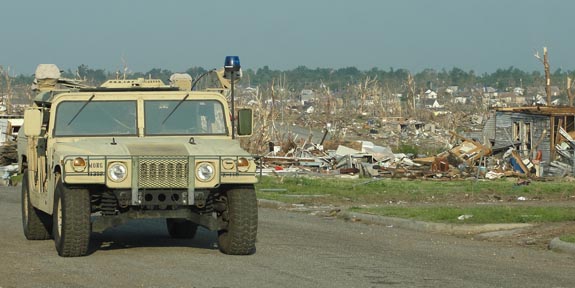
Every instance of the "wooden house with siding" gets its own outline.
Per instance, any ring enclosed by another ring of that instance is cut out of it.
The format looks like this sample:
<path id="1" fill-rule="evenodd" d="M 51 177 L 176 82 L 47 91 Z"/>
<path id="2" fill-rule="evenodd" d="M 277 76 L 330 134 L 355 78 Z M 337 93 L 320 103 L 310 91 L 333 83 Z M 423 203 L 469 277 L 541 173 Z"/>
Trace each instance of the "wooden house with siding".
<path id="1" fill-rule="evenodd" d="M 559 133 L 559 127 L 561 127 L 570 134 L 575 135 L 575 107 L 530 106 L 526 107 L 498 108 L 494 110 L 494 114 L 489 119 L 484 126 L 483 133 L 485 140 L 490 140 L 493 146 L 494 152 L 508 149 L 510 147 L 515 147 L 520 153 L 521 157 L 534 159 L 540 150 L 541 160 L 544 168 L 557 158 L 556 144 L 562 142 L 562 137 Z"/>

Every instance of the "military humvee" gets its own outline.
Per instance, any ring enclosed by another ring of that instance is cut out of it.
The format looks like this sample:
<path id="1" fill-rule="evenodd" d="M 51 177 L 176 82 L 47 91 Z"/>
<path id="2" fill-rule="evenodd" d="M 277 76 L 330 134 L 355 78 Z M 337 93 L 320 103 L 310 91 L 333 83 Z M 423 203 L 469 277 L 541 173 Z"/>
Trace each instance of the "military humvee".
<path id="1" fill-rule="evenodd" d="M 222 81 L 222 88 L 192 92 L 191 77 L 174 77 L 171 86 L 155 79 L 109 80 L 100 87 L 88 87 L 77 82 L 60 79 L 60 71 L 55 65 L 41 64 L 36 71 L 35 87 L 38 92 L 33 105 L 25 111 L 24 125 L 18 138 L 19 163 L 23 174 L 22 187 L 22 218 L 25 237 L 30 240 L 53 239 L 59 255 L 66 257 L 83 256 L 89 253 L 90 234 L 139 218 L 165 218 L 169 234 L 176 238 L 193 238 L 199 226 L 218 232 L 218 247 L 224 254 L 243 255 L 254 253 L 257 230 L 257 202 L 254 187 L 256 181 L 256 158 L 242 149 L 235 137 L 250 135 L 252 131 L 252 110 L 239 108 L 234 118 L 223 93 L 230 83 L 225 83 L 223 70 L 214 71 Z"/>

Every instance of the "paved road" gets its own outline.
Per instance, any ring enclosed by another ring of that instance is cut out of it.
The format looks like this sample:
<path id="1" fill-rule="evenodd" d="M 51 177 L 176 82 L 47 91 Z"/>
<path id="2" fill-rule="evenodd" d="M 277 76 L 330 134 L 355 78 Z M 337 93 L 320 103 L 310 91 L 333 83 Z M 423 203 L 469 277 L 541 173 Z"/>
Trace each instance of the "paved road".
<path id="1" fill-rule="evenodd" d="M 0 188 L 0 288 L 15 287 L 575 287 L 575 260 L 573 256 L 545 250 L 518 247 L 484 241 L 476 241 L 449 236 L 417 232 L 390 227 L 347 222 L 333 219 L 261 208 L 257 252 L 254 256 L 225 256 L 214 248 L 215 234 L 205 231 L 194 240 L 174 240 L 169 238 L 162 221 L 137 221 L 100 234 L 93 234 L 93 254 L 80 258 L 61 258 L 57 256 L 52 241 L 26 241 L 22 233 L 19 206 L 19 188 Z"/>
<path id="2" fill-rule="evenodd" d="M 297 135 L 297 140 L 307 140 L 311 134 L 313 139 L 311 139 L 312 143 L 316 144 L 320 144 L 323 137 L 324 133 L 321 129 L 312 129 L 300 126 L 289 125 L 285 125 L 277 124 L 277 128 L 283 133 L 287 133 L 289 131 Z M 329 132 L 325 139 L 327 140 L 331 139 L 331 134 L 330 136 Z"/>

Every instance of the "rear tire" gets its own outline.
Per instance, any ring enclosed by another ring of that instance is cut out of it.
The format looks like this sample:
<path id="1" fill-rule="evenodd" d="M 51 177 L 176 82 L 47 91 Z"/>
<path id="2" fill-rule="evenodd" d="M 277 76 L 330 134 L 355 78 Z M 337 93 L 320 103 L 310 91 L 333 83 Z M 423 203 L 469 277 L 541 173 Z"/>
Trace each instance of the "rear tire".
<path id="1" fill-rule="evenodd" d="M 255 190 L 253 184 L 230 189 L 226 192 L 227 202 L 227 212 L 228 228 L 218 231 L 218 241 L 220 251 L 226 254 L 233 255 L 250 255 L 256 252 L 255 242 L 256 243 L 258 219 L 257 200 Z"/>
<path id="2" fill-rule="evenodd" d="M 61 257 L 72 257 L 85 256 L 88 252 L 91 229 L 91 224 L 90 219 L 91 211 L 90 194 L 87 189 L 71 189 L 62 183 L 59 178 L 55 191 L 53 219 L 53 233 L 56 249 Z"/>
<path id="3" fill-rule="evenodd" d="M 51 229 L 52 221 L 49 215 L 35 208 L 30 201 L 30 196 L 28 174 L 27 168 L 23 173 L 22 184 L 22 197 L 21 201 L 22 207 L 22 215 L 23 231 L 27 240 L 45 240 L 52 238 L 50 233 Z"/>
<path id="4" fill-rule="evenodd" d="M 195 237 L 198 228 L 197 224 L 191 221 L 183 219 L 173 218 L 167 218 L 166 221 L 167 229 L 169 233 L 172 238 L 191 239 Z"/>

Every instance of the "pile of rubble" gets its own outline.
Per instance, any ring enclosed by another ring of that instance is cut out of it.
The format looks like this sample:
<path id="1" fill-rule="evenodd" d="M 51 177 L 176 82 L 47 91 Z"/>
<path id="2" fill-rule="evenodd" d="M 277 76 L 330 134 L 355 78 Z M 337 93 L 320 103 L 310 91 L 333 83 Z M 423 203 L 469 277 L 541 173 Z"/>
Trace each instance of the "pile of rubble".
<path id="1" fill-rule="evenodd" d="M 494 179 L 504 177 L 562 177 L 575 174 L 575 129 L 567 133 L 562 127 L 567 125 L 569 117 L 575 117 L 575 108 L 522 107 L 522 108 L 492 111 L 488 114 L 467 115 L 455 112 L 447 115 L 450 129 L 465 130 L 461 136 L 451 130 L 441 128 L 439 124 L 398 117 L 375 118 L 362 121 L 340 121 L 326 128 L 322 139 L 313 144 L 311 135 L 304 143 L 277 146 L 271 144 L 269 153 L 263 156 L 261 170 L 263 174 L 306 174 L 378 177 L 459 179 L 472 178 Z M 397 147 L 402 151 L 425 152 L 425 156 L 405 153 L 396 153 L 389 147 Z M 331 135 L 337 135 L 332 142 L 326 137 L 328 129 Z M 348 139 L 344 143 L 336 139 Z"/>
<path id="2" fill-rule="evenodd" d="M 559 127 L 559 133 L 563 138 L 565 140 L 555 145 L 556 151 L 559 155 L 559 159 L 550 163 L 548 174 L 555 176 L 562 177 L 569 175 L 575 175 L 575 171 L 573 171 L 575 164 L 575 141 L 572 134 L 575 134 L 574 132 L 568 133 L 563 128 Z"/>
<path id="3" fill-rule="evenodd" d="M 309 143 L 294 147 L 285 152 L 281 151 L 281 147 L 270 144 L 270 152 L 261 159 L 261 171 L 263 175 L 295 175 L 302 174 L 325 175 L 347 175 L 345 177 L 358 177 L 423 178 L 459 179 L 472 177 L 477 178 L 493 179 L 510 176 L 542 176 L 541 165 L 537 161 L 522 157 L 519 152 L 510 147 L 506 152 L 494 155 L 491 148 L 484 145 L 476 140 L 463 137 L 452 132 L 452 138 L 456 139 L 449 149 L 431 157 L 417 157 L 413 155 L 402 153 L 394 153 L 391 148 L 377 145 L 369 141 L 357 141 L 338 144 L 336 149 L 324 149 L 324 145 Z M 575 140 L 572 144 L 575 148 Z"/>

